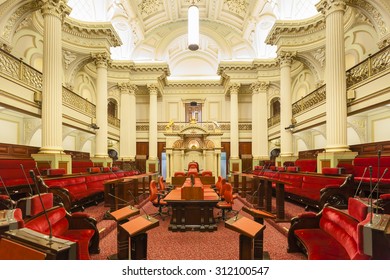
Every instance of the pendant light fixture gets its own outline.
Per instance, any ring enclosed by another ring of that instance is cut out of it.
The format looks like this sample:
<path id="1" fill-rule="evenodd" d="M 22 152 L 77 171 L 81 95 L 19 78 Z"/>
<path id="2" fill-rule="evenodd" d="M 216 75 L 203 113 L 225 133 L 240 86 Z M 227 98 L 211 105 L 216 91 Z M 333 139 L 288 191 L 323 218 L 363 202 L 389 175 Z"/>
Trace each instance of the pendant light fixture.
<path id="1" fill-rule="evenodd" d="M 195 0 L 191 0 L 191 4 L 188 10 L 188 48 L 193 51 L 195 51 L 199 49 L 199 9 L 195 4 Z"/>

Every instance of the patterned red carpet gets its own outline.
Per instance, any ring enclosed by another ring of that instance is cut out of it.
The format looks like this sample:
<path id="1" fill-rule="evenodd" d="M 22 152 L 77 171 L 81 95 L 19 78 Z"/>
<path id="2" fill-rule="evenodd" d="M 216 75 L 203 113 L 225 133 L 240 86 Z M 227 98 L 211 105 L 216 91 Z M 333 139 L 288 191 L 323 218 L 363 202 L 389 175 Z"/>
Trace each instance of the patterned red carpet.
<path id="1" fill-rule="evenodd" d="M 148 259 L 155 260 L 187 260 L 191 259 L 200 260 L 235 260 L 239 258 L 239 234 L 229 229 L 225 228 L 223 220 L 219 222 L 217 231 L 211 232 L 200 232 L 196 231 L 180 232 L 170 232 L 168 228 L 170 217 L 166 217 L 164 221 L 160 219 L 160 226 L 148 231 Z M 303 260 L 307 258 L 304 255 L 299 253 L 287 253 L 287 245 L 286 230 L 289 225 L 288 223 L 278 224 L 266 221 L 265 223 L 266 227 L 264 233 L 264 251 L 268 253 L 271 260 Z M 108 209 L 103 206 L 103 203 L 98 205 L 87 208 L 85 212 L 96 218 L 98 222 L 98 228 L 101 232 L 100 246 L 101 252 L 90 256 L 92 260 L 105 260 L 110 256 L 117 252 L 116 231 L 116 221 L 103 219 L 105 213 Z M 302 207 L 286 202 L 286 216 L 290 217 L 304 211 Z M 149 213 L 153 213 L 157 210 L 149 201 L 143 205 L 143 209 Z M 243 205 L 244 200 L 237 199 L 233 210 L 239 210 Z M 240 215 L 248 215 L 241 211 Z M 215 214 L 218 214 L 217 209 Z"/>

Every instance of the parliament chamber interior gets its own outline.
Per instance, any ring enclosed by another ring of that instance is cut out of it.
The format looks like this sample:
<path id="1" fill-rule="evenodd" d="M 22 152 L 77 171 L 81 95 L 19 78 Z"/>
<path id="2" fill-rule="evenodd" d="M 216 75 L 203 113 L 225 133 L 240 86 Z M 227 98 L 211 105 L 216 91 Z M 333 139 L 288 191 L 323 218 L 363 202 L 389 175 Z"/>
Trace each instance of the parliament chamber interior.
<path id="1" fill-rule="evenodd" d="M 390 260 L 390 255 L 390 51 L 390 4 L 387 0 L 102 0 L 2 0 L 0 7 L 0 260 L 354 260 Z"/>

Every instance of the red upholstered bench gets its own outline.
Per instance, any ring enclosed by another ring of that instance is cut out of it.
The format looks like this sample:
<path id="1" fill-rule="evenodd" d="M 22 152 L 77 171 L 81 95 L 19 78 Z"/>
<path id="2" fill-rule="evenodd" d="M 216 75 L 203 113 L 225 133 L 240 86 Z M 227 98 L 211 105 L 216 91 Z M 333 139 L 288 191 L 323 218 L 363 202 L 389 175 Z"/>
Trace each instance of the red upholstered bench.
<path id="1" fill-rule="evenodd" d="M 291 220 L 291 226 L 288 233 L 288 252 L 304 252 L 307 256 L 309 260 L 366 260 L 371 258 L 363 252 L 363 244 L 362 227 L 359 225 L 366 222 L 360 222 L 350 215 L 343 211 L 326 205 L 320 213 L 307 212 L 297 216 Z"/>
<path id="2" fill-rule="evenodd" d="M 286 172 L 274 171 L 264 171 L 261 176 L 262 176 L 285 182 L 284 187 L 286 197 L 297 202 L 320 209 L 327 203 L 334 206 L 346 208 L 348 197 L 352 196 L 354 192 L 354 188 L 351 176 L 336 176 L 324 175 L 316 173 Z M 275 184 L 272 185 L 275 189 Z"/>
<path id="3" fill-rule="evenodd" d="M 99 233 L 96 227 L 96 220 L 83 213 L 75 213 L 71 214 L 67 213 L 64 207 L 56 207 L 46 210 L 51 224 L 53 236 L 64 239 L 76 242 L 77 244 L 77 259 L 86 260 L 90 259 L 90 253 L 99 253 Z M 43 212 L 40 214 L 33 217 L 25 222 L 25 227 L 47 235 L 50 233 L 49 225 Z"/>
<path id="4" fill-rule="evenodd" d="M 316 172 L 317 170 L 317 160 L 315 159 L 297 159 L 294 164 L 294 166 L 298 166 L 300 171 L 303 172 Z"/>

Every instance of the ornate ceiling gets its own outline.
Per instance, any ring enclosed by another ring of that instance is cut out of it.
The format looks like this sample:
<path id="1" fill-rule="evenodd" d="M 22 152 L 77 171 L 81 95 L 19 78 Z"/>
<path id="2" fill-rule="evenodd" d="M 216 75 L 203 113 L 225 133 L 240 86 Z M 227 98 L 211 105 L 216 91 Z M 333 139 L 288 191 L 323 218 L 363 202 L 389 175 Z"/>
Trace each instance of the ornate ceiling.
<path id="1" fill-rule="evenodd" d="M 85 18 L 85 14 L 77 14 L 77 9 L 84 9 L 91 13 L 89 20 L 111 21 L 123 43 L 122 47 L 111 48 L 112 58 L 118 60 L 149 61 L 166 61 L 169 65 L 172 78 L 183 78 L 198 77 L 208 78 L 217 77 L 217 70 L 219 62 L 225 60 L 243 60 L 257 58 L 269 58 L 275 56 L 275 48 L 265 44 L 264 40 L 276 19 L 302 17 L 302 12 L 313 14 L 315 0 L 170 0 L 108 0 L 94 1 L 88 5 L 89 0 L 80 1 L 69 0 L 68 4 L 76 10 L 70 15 L 80 19 Z M 188 8 L 192 1 L 200 8 L 200 49 L 194 52 L 187 49 L 187 14 Z M 101 13 L 102 9 L 107 13 Z"/>

